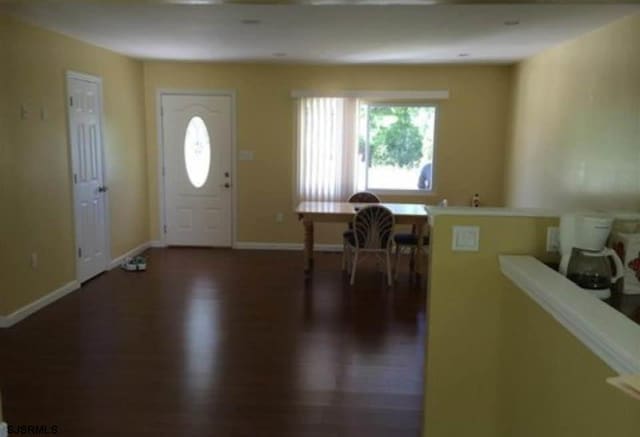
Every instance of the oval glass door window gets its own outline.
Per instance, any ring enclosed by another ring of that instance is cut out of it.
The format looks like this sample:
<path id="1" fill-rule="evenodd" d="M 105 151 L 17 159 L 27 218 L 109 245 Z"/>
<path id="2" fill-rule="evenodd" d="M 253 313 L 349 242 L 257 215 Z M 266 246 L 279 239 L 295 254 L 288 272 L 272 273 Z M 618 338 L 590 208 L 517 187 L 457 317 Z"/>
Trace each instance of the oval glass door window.
<path id="1" fill-rule="evenodd" d="M 192 117 L 187 126 L 184 144 L 185 162 L 186 170 L 189 180 L 194 187 L 199 188 L 203 186 L 206 182 L 208 177 L 211 163 L 211 151 L 209 134 L 206 126 L 202 118 L 198 116 Z"/>

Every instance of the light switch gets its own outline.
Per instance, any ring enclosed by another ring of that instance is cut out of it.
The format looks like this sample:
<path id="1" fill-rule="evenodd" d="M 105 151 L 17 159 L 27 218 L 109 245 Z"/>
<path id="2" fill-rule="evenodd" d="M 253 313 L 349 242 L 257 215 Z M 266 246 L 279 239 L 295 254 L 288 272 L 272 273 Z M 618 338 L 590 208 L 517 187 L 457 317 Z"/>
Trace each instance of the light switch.
<path id="1" fill-rule="evenodd" d="M 250 150 L 240 150 L 239 153 L 239 160 L 242 161 L 252 161 L 254 158 L 254 152 Z"/>
<path id="2" fill-rule="evenodd" d="M 452 249 L 455 251 L 479 251 L 479 226 L 453 226 L 453 234 Z"/>

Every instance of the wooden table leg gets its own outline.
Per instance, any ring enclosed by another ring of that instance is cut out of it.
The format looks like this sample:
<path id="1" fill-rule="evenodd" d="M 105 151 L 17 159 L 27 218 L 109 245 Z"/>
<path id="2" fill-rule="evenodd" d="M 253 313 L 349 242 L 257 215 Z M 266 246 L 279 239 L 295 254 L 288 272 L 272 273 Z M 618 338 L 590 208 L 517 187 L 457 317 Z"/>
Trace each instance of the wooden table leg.
<path id="1" fill-rule="evenodd" d="M 313 221 L 304 219 L 303 222 L 305 230 L 304 248 L 305 274 L 310 275 L 313 270 L 313 261 L 314 239 L 314 226 Z"/>
<path id="2" fill-rule="evenodd" d="M 417 245 L 415 261 L 416 264 L 415 269 L 416 274 L 421 278 L 423 274 L 423 249 L 424 231 L 425 223 L 416 223 L 417 231 Z"/>

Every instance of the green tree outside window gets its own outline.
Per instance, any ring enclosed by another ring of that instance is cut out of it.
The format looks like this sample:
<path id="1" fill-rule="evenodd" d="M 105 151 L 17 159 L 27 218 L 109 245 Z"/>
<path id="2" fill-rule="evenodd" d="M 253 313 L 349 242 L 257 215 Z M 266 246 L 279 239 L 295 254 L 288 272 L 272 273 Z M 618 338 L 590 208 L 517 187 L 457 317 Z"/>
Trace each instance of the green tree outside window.
<path id="1" fill-rule="evenodd" d="M 370 166 L 379 166 L 390 165 L 405 168 L 418 168 L 423 158 L 423 143 L 424 135 L 429 126 L 419 116 L 420 107 L 398 106 L 370 106 L 368 112 L 370 159 Z"/>

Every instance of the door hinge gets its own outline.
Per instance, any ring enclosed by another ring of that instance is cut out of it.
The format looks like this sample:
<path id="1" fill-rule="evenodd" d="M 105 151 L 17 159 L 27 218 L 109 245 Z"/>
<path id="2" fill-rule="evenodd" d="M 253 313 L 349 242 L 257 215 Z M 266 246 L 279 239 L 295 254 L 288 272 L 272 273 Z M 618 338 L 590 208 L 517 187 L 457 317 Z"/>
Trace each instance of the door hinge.
<path id="1" fill-rule="evenodd" d="M 78 248 L 78 258 L 82 258 L 82 249 L 80 248 Z"/>
<path id="2" fill-rule="evenodd" d="M 78 181 L 77 179 L 77 175 L 75 172 L 73 176 L 74 180 L 74 182 L 76 185 Z"/>
<path id="3" fill-rule="evenodd" d="M 164 115 L 164 110 L 162 106 L 160 108 L 160 114 L 162 118 Z"/>
<path id="4" fill-rule="evenodd" d="M 162 170 L 162 176 L 164 177 L 166 173 L 165 167 L 163 165 Z"/>
<path id="5" fill-rule="evenodd" d="M 164 232 L 166 235 L 167 231 L 167 227 L 168 226 L 164 225 Z"/>
<path id="6" fill-rule="evenodd" d="M 69 102 L 71 107 L 73 106 L 73 98 L 71 95 L 69 98 Z"/>

